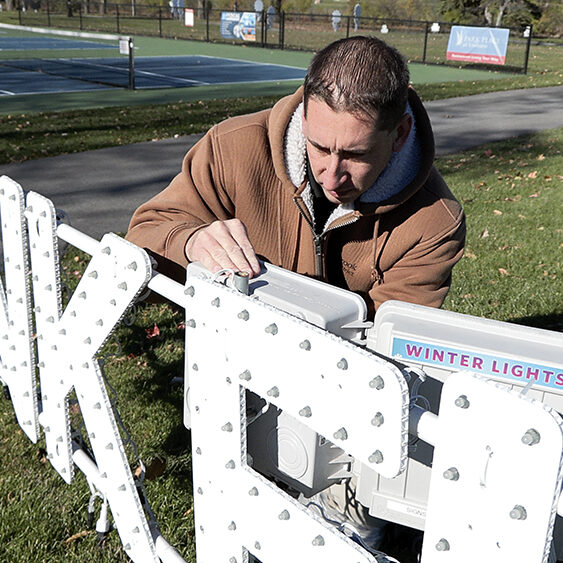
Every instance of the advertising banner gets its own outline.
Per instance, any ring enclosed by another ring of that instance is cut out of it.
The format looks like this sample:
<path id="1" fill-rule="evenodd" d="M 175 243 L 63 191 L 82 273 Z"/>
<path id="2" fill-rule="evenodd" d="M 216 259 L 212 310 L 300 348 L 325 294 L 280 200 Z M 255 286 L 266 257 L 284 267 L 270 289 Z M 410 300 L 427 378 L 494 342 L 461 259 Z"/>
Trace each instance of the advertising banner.
<path id="1" fill-rule="evenodd" d="M 220 33 L 223 38 L 230 39 L 236 39 L 246 41 L 256 41 L 256 12 L 222 12 L 221 16 Z"/>
<path id="2" fill-rule="evenodd" d="M 450 33 L 447 49 L 447 60 L 504 65 L 505 63 L 509 33 L 508 29 L 500 28 L 476 27 L 452 26 Z"/>

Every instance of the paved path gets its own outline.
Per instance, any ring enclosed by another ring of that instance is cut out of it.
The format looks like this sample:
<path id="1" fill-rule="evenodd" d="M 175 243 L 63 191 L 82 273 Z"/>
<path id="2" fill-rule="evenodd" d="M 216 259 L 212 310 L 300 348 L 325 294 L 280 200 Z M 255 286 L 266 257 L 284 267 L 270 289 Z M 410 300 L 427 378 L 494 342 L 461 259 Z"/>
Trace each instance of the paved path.
<path id="1" fill-rule="evenodd" d="M 34 190 L 51 199 L 57 207 L 67 211 L 73 226 L 97 239 L 107 232 L 126 232 L 129 219 L 137 206 L 165 187 L 179 170 L 184 153 L 199 139 L 198 134 L 174 139 L 123 146 L 0 166 L 0 175 L 5 174 L 21 184 L 25 190 Z M 551 128 L 563 127 L 563 86 L 500 92 L 430 102 L 425 104 L 432 122 L 437 142 L 437 155 L 449 154 L 485 143 Z"/>

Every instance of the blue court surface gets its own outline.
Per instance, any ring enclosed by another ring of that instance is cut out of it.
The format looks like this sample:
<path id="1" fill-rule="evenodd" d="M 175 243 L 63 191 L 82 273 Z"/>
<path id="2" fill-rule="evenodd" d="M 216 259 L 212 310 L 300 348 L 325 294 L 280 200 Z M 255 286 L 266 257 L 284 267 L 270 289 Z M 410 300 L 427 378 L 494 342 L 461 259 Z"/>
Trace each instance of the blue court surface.
<path id="1" fill-rule="evenodd" d="M 259 63 L 198 55 L 194 56 L 153 57 L 137 57 L 134 62 L 135 70 L 135 89 L 190 87 L 195 86 L 293 80 L 302 80 L 307 70 L 300 68 L 280 65 Z M 41 60 L 40 66 L 36 59 L 0 60 L 0 96 L 24 94 L 34 94 L 97 90 L 108 88 L 107 84 L 120 84 L 126 87 L 128 83 L 128 57 L 111 58 L 57 59 Z"/>

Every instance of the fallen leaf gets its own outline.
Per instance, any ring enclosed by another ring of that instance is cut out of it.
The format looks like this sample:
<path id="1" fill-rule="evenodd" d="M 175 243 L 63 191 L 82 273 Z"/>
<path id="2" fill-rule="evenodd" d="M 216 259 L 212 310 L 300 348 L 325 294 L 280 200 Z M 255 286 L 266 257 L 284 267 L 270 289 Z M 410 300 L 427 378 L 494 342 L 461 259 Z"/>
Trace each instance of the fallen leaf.
<path id="1" fill-rule="evenodd" d="M 536 192 L 536 193 L 530 195 L 529 198 L 537 198 L 539 195 L 540 194 Z"/>
<path id="2" fill-rule="evenodd" d="M 486 156 L 491 157 L 492 153 L 493 154 L 491 149 L 486 149 L 484 152 Z"/>
<path id="3" fill-rule="evenodd" d="M 160 331 L 159 327 L 155 324 L 152 328 L 146 329 L 145 330 L 146 334 L 149 339 L 157 337 L 160 335 Z"/>
<path id="4" fill-rule="evenodd" d="M 531 172 L 528 174 L 528 178 L 534 179 L 537 178 L 538 173 L 536 169 L 535 171 Z"/>
<path id="5" fill-rule="evenodd" d="M 508 271 L 506 269 L 502 268 L 498 268 L 499 273 L 503 276 L 508 276 L 510 275 Z"/>
<path id="6" fill-rule="evenodd" d="M 537 158 L 537 160 L 542 161 L 546 159 L 544 158 L 546 158 L 544 154 L 540 154 Z"/>
<path id="7" fill-rule="evenodd" d="M 85 530 L 77 533 L 64 540 L 64 543 L 67 544 L 72 542 L 83 537 L 84 537 L 93 532 Z"/>
<path id="8" fill-rule="evenodd" d="M 493 212 L 495 215 L 500 215 L 498 216 L 502 215 L 502 211 L 498 210 L 495 209 Z"/>
<path id="9" fill-rule="evenodd" d="M 487 238 L 489 236 L 489 232 L 488 229 L 486 229 L 481 233 L 480 238 Z"/>
<path id="10" fill-rule="evenodd" d="M 183 321 L 179 323 L 176 328 L 179 330 L 185 330 L 185 321 Z"/>

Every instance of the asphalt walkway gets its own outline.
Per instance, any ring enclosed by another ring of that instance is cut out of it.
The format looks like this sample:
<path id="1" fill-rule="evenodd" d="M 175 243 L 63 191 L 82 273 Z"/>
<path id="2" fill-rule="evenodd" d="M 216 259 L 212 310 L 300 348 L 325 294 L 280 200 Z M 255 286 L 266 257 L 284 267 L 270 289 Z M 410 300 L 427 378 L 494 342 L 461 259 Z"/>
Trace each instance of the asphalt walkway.
<path id="1" fill-rule="evenodd" d="M 21 184 L 26 191 L 33 190 L 51 199 L 57 208 L 66 210 L 74 227 L 98 239 L 106 232 L 125 232 L 130 218 L 137 206 L 165 187 L 180 169 L 182 158 L 189 148 L 199 139 L 201 135 L 190 135 L 167 140 L 135 144 L 0 166 L 0 175 L 4 174 Z M 563 86 L 499 92 L 425 103 L 434 129 L 438 155 L 450 154 L 486 143 L 547 129 L 563 127 Z"/>

